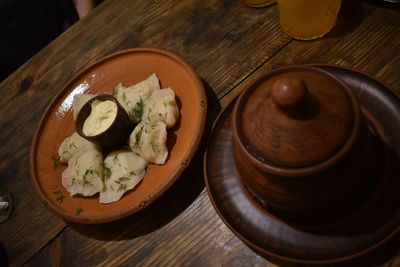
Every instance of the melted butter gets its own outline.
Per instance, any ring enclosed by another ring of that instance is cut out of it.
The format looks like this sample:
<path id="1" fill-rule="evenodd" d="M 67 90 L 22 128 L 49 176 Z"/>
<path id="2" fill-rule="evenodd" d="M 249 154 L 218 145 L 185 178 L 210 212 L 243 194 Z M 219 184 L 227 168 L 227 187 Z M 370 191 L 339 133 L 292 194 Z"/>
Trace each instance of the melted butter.
<path id="1" fill-rule="evenodd" d="M 97 135 L 105 131 L 112 124 L 115 119 L 117 112 L 117 104 L 110 100 L 102 101 L 95 100 L 91 105 L 91 112 L 85 121 L 83 127 L 83 133 L 87 136 L 92 136 Z"/>

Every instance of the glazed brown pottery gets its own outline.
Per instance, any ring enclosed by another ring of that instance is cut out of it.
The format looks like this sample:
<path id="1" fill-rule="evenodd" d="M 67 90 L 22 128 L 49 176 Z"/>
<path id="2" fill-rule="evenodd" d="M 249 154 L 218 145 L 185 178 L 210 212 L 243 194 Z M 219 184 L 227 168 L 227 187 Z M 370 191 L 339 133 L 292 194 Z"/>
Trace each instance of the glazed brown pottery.
<path id="1" fill-rule="evenodd" d="M 281 216 L 275 216 L 270 207 L 266 208 L 249 191 L 237 169 L 238 165 L 233 156 L 232 146 L 233 132 L 233 110 L 237 99 L 227 106 L 219 115 L 213 127 L 213 131 L 205 154 L 204 167 L 205 180 L 210 199 L 219 216 L 224 222 L 241 240 L 258 253 L 280 265 L 285 266 L 289 264 L 314 265 L 328 264 L 330 266 L 352 260 L 361 260 L 365 264 L 348 264 L 344 266 L 365 266 L 368 261 L 368 254 L 398 234 L 400 230 L 400 195 L 397 190 L 400 186 L 400 144 L 399 140 L 400 124 L 400 96 L 388 86 L 372 77 L 355 70 L 333 65 L 315 65 L 319 68 L 329 72 L 339 77 L 348 84 L 360 104 L 364 122 L 367 126 L 367 133 L 379 146 L 376 156 L 376 161 L 372 163 L 379 171 L 374 175 L 378 181 L 377 186 L 373 183 L 366 183 L 361 186 L 375 192 L 357 210 L 338 220 L 331 221 L 325 224 L 302 224 L 292 223 Z M 349 190 L 358 190 L 350 186 Z M 366 163 L 365 168 L 369 167 Z"/>
<path id="2" fill-rule="evenodd" d="M 75 123 L 75 127 L 78 134 L 83 137 L 89 141 L 100 145 L 104 149 L 108 150 L 121 148 L 123 146 L 127 144 L 129 136 L 134 128 L 134 123 L 131 122 L 129 116 L 125 110 L 117 100 L 111 95 L 99 95 L 91 99 L 83 106 L 79 112 Z M 115 118 L 111 125 L 104 131 L 99 134 L 91 136 L 87 136 L 83 131 L 83 126 L 86 120 L 90 115 L 92 110 L 91 105 L 95 100 L 104 101 L 108 100 L 114 102 L 117 106 L 117 113 Z"/>
<path id="3" fill-rule="evenodd" d="M 292 66 L 278 69 L 266 74 L 249 87 L 239 98 L 235 106 L 233 118 L 233 151 L 236 165 L 245 185 L 264 206 L 283 218 L 296 222 L 309 223 L 321 223 L 346 215 L 362 204 L 370 196 L 376 180 L 374 175 L 376 166 L 374 157 L 376 146 L 368 132 L 358 104 L 351 90 L 336 76 L 317 68 L 305 66 Z"/>
<path id="4" fill-rule="evenodd" d="M 177 56 L 164 50 L 147 48 L 137 48 L 120 51 L 105 57 L 87 67 L 70 80 L 49 105 L 40 122 L 34 138 L 30 156 L 31 174 L 34 184 L 43 203 L 58 215 L 70 221 L 82 223 L 100 223 L 112 221 L 125 217 L 145 208 L 167 190 L 179 177 L 183 171 L 187 167 L 198 147 L 203 131 L 207 105 L 204 89 L 201 81 L 193 69 L 184 61 Z M 71 197 L 61 182 L 61 175 L 66 166 L 57 166 L 54 161 L 57 156 L 58 149 L 63 140 L 75 131 L 71 108 L 74 95 L 85 93 L 100 95 L 105 94 L 111 94 L 114 87 L 119 83 L 128 86 L 135 84 L 146 79 L 153 73 L 157 75 L 162 89 L 169 87 L 174 90 L 180 114 L 180 118 L 174 127 L 168 130 L 167 145 L 169 155 L 164 165 L 157 165 L 151 164 L 147 167 L 145 176 L 139 185 L 133 190 L 126 192 L 120 200 L 109 204 L 100 204 L 97 196 L 88 198 L 79 196 Z M 59 191 L 63 198 L 63 202 L 57 201 L 60 197 L 54 193 Z"/>

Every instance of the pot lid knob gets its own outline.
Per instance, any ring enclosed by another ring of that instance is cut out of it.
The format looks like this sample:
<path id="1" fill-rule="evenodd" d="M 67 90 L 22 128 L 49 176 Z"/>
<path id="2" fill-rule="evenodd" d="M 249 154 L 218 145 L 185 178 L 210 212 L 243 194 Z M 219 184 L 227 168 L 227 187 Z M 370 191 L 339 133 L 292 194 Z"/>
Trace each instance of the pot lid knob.
<path id="1" fill-rule="evenodd" d="M 290 77 L 290 78 L 278 80 L 275 83 L 272 88 L 271 96 L 276 105 L 283 111 L 293 112 L 301 109 L 301 106 L 305 104 L 305 98 L 307 94 L 307 87 L 305 83 L 301 78 L 297 77 Z"/>

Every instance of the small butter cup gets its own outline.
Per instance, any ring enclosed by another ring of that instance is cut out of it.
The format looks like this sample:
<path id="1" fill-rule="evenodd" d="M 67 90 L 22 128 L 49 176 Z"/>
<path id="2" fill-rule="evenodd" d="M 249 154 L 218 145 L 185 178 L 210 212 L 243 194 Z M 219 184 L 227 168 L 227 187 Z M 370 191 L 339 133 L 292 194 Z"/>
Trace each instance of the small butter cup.
<path id="1" fill-rule="evenodd" d="M 89 100 L 81 109 L 78 114 L 75 124 L 76 130 L 79 135 L 91 142 L 95 143 L 99 145 L 106 150 L 117 149 L 122 147 L 127 144 L 128 138 L 134 127 L 133 123 L 130 119 L 127 113 L 118 101 L 111 95 L 99 95 Z M 95 100 L 102 101 L 106 101 L 108 100 L 114 102 L 117 106 L 117 113 L 114 120 L 109 127 L 102 132 L 96 135 L 87 136 L 83 131 L 84 123 L 91 113 L 92 109 L 92 104 Z"/>

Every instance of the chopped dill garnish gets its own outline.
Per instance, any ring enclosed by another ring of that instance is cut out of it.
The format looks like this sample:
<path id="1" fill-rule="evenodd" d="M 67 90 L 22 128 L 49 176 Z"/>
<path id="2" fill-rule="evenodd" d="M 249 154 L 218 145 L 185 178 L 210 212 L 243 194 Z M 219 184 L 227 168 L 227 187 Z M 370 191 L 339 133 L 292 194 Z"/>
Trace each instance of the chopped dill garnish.
<path id="1" fill-rule="evenodd" d="M 57 168 L 59 164 L 59 157 L 53 156 L 51 158 L 53 161 L 53 170 L 57 169 Z"/>
<path id="2" fill-rule="evenodd" d="M 62 203 L 64 198 L 66 198 L 62 195 L 61 195 L 57 197 L 56 200 L 57 201 L 61 204 Z"/>
<path id="3" fill-rule="evenodd" d="M 104 167 L 104 179 L 107 180 L 110 178 L 112 173 L 111 168 L 109 168 L 105 166 Z"/>
<path id="4" fill-rule="evenodd" d="M 135 142 L 132 147 L 132 149 L 139 149 L 140 151 L 141 147 L 141 140 L 140 140 L 141 138 L 144 126 L 142 125 L 140 129 L 135 133 Z"/>
<path id="5" fill-rule="evenodd" d="M 156 143 L 154 139 L 153 138 L 150 142 L 151 147 L 154 152 L 159 153 L 160 151 L 160 149 L 157 143 Z"/>
<path id="6" fill-rule="evenodd" d="M 112 92 L 112 96 L 116 97 L 118 94 L 118 88 L 116 87 L 114 87 Z"/>
<path id="7" fill-rule="evenodd" d="M 136 118 L 141 118 L 143 114 L 144 106 L 144 104 L 142 99 L 140 96 L 140 99 L 136 104 L 134 108 L 132 109 L 131 116 L 134 116 Z"/>
<path id="8" fill-rule="evenodd" d="M 82 183 L 81 181 L 82 185 L 94 185 L 90 183 L 87 179 L 88 174 L 92 174 L 94 173 L 93 169 L 87 169 L 85 172 L 84 176 L 83 174 Z"/>
<path id="9" fill-rule="evenodd" d="M 90 184 L 90 182 L 88 181 L 86 176 L 84 176 L 82 180 L 82 184 L 85 185 Z"/>
<path id="10" fill-rule="evenodd" d="M 121 190 L 126 191 L 127 187 L 126 181 L 130 180 L 129 179 L 128 177 L 122 177 L 118 178 L 118 180 L 113 181 L 118 185 L 117 192 L 121 191 L 123 191 Z"/>
<path id="11" fill-rule="evenodd" d="M 78 215 L 82 213 L 84 210 L 85 209 L 79 208 L 76 209 L 76 214 Z"/>
<path id="12" fill-rule="evenodd" d="M 130 179 L 127 177 L 120 177 L 120 179 L 119 177 L 117 181 L 122 182 L 127 181 Z"/>
<path id="13" fill-rule="evenodd" d="M 113 158 L 113 164 L 116 164 L 118 160 L 118 155 L 115 155 Z"/>
<path id="14" fill-rule="evenodd" d="M 117 192 L 122 191 L 126 191 L 127 189 L 127 185 L 125 184 L 121 184 L 123 183 L 119 184 L 119 186 L 117 190 Z"/>
<path id="15" fill-rule="evenodd" d="M 63 193 L 59 190 L 58 190 L 51 192 L 57 196 L 57 198 L 55 200 L 59 202 L 60 204 L 62 203 L 64 198 L 66 198 L 61 194 Z"/>
<path id="16" fill-rule="evenodd" d="M 68 187 L 72 187 L 73 185 L 77 183 L 77 179 L 75 178 L 73 178 L 70 185 L 68 185 Z"/>
<path id="17" fill-rule="evenodd" d="M 131 176 L 136 176 L 137 175 L 135 171 L 132 171 L 128 174 Z"/>
<path id="18" fill-rule="evenodd" d="M 123 92 L 122 99 L 125 103 L 127 98 L 125 92 Z"/>
<path id="19" fill-rule="evenodd" d="M 74 142 L 71 142 L 69 145 L 70 150 L 72 148 L 77 148 L 77 147 Z"/>

